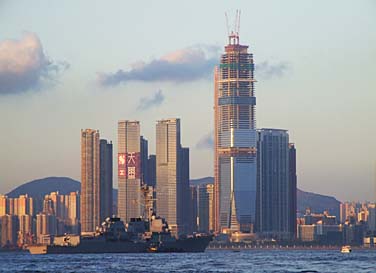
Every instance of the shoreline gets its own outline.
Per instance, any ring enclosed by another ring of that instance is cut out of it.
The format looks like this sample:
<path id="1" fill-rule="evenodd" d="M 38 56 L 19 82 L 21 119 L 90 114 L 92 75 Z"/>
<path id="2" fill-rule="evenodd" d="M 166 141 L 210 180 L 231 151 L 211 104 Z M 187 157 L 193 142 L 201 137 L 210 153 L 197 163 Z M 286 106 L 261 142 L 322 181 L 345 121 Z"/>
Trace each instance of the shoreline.
<path id="1" fill-rule="evenodd" d="M 237 247 L 226 246 L 222 247 L 209 247 L 205 250 L 229 250 L 237 252 L 235 251 L 262 250 L 276 251 L 297 250 L 333 250 L 340 251 L 342 246 L 291 246 L 287 247 L 283 246 L 271 246 L 269 247 L 265 246 L 263 247 L 257 246 L 243 247 L 245 246 Z M 376 247 L 368 247 L 352 246 L 351 249 L 356 251 L 369 250 L 375 251 Z"/>

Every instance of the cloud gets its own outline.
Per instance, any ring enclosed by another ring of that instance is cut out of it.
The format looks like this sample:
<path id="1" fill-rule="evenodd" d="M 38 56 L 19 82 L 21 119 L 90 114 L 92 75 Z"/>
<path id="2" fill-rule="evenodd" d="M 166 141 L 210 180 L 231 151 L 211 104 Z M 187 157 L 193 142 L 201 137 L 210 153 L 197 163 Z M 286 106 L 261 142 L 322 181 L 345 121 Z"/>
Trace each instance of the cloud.
<path id="1" fill-rule="evenodd" d="M 289 69 L 290 67 L 288 63 L 284 62 L 276 63 L 277 64 L 272 64 L 267 61 L 265 61 L 255 65 L 255 70 L 256 78 L 258 77 L 262 79 L 267 79 L 278 78 L 284 76 Z"/>
<path id="2" fill-rule="evenodd" d="M 197 142 L 195 147 L 198 149 L 213 149 L 214 145 L 214 133 L 213 131 L 205 135 Z"/>
<path id="3" fill-rule="evenodd" d="M 30 90 L 38 90 L 46 83 L 54 83 L 58 75 L 69 67 L 69 64 L 65 62 L 57 62 L 50 59 L 44 53 L 42 45 L 37 35 L 33 33 L 24 33 L 20 40 L 6 40 L 0 41 L 0 95 L 23 93 Z"/>
<path id="4" fill-rule="evenodd" d="M 132 65 L 130 70 L 125 71 L 121 69 L 113 73 L 99 73 L 98 78 L 99 84 L 103 86 L 113 86 L 131 81 L 153 82 L 158 81 L 181 82 L 193 81 L 206 78 L 209 79 L 219 59 L 220 47 L 209 45 L 195 45 L 197 46 L 190 47 L 172 52 L 160 58 L 147 62 L 139 62 Z"/>
<path id="5" fill-rule="evenodd" d="M 157 106 L 161 105 L 165 98 L 161 90 L 159 90 L 151 97 L 145 97 L 140 99 L 137 109 L 142 111 L 147 110 L 155 106 Z"/>

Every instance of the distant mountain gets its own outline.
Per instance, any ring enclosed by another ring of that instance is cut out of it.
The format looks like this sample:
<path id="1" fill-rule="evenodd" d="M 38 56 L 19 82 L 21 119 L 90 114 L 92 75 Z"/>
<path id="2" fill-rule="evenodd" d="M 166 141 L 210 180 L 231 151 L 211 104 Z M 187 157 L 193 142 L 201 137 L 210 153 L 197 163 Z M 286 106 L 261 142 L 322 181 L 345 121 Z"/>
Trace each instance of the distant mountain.
<path id="1" fill-rule="evenodd" d="M 15 198 L 22 194 L 27 194 L 32 197 L 41 197 L 52 192 L 57 191 L 62 194 L 68 194 L 69 192 L 80 191 L 80 182 L 67 177 L 48 177 L 41 179 L 35 180 L 24 184 L 16 188 L 7 194 L 8 197 Z M 321 213 L 325 210 L 328 210 L 330 214 L 335 215 L 339 218 L 339 206 L 340 202 L 333 197 L 304 191 L 298 189 L 297 194 L 297 208 L 299 213 L 304 213 L 306 208 L 310 207 L 313 212 Z M 211 183 L 214 183 L 214 177 L 204 177 L 190 180 L 190 185 L 199 185 Z M 117 189 L 113 189 L 113 200 L 115 204 L 117 201 Z"/>
<path id="2" fill-rule="evenodd" d="M 340 202 L 335 197 L 329 196 L 308 192 L 303 191 L 297 188 L 297 208 L 298 212 L 304 214 L 306 209 L 310 207 L 312 212 L 321 213 L 325 210 L 328 210 L 331 215 L 335 215 L 339 220 L 339 208 Z M 202 178 L 194 179 L 190 180 L 190 184 L 196 186 L 210 183 L 214 183 L 214 177 L 206 177 Z"/>
<path id="3" fill-rule="evenodd" d="M 298 189 L 297 192 L 297 206 L 298 212 L 303 213 L 305 212 L 306 208 L 311 208 L 311 211 L 319 213 L 323 212 L 324 210 L 328 210 L 331 215 L 335 215 L 339 220 L 340 212 L 340 203 L 335 197 L 323 195 L 315 193 L 310 192 L 306 192 Z"/>
<path id="4" fill-rule="evenodd" d="M 204 178 L 191 179 L 190 181 L 190 185 L 195 186 L 206 184 L 214 184 L 214 177 L 202 177 Z"/>
<path id="5" fill-rule="evenodd" d="M 6 195 L 11 198 L 15 198 L 20 195 L 27 194 L 31 197 L 37 198 L 38 197 L 43 197 L 51 192 L 57 191 L 61 194 L 68 194 L 71 192 L 80 191 L 81 184 L 77 181 L 67 177 L 46 177 L 48 178 L 37 179 L 19 186 Z"/>

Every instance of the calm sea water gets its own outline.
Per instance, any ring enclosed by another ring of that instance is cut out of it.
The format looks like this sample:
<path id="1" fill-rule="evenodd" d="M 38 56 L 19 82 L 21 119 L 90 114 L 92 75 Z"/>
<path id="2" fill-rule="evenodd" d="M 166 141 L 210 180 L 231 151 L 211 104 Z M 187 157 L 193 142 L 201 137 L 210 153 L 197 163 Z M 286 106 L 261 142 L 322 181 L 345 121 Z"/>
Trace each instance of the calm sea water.
<path id="1" fill-rule="evenodd" d="M 281 272 L 338 272 L 342 273 L 349 272 L 376 272 L 376 251 L 368 250 L 356 250 L 349 254 L 342 254 L 338 251 L 304 250 L 245 250 L 238 252 L 219 250 L 208 250 L 204 253 L 145 254 L 87 254 L 65 255 L 31 255 L 27 253 L 0 253 L 0 272 L 156 272 Z"/>

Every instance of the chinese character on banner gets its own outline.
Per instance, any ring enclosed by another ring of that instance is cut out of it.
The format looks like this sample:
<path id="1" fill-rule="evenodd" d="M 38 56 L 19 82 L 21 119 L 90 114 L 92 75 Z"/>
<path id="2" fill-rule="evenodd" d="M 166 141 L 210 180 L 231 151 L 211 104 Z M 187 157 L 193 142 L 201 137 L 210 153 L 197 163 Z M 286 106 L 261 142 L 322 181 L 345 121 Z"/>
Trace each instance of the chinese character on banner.
<path id="1" fill-rule="evenodd" d="M 118 156 L 118 175 L 121 176 L 126 176 L 126 154 L 124 153 L 119 153 Z"/>
<path id="2" fill-rule="evenodd" d="M 126 157 L 125 154 L 119 154 L 118 157 L 118 165 L 125 165 L 126 161 Z"/>
<path id="3" fill-rule="evenodd" d="M 128 179 L 135 179 L 136 177 L 136 167 L 128 167 Z"/>
<path id="4" fill-rule="evenodd" d="M 128 154 L 128 161 L 127 163 L 131 165 L 135 165 L 136 164 L 135 160 L 136 156 L 135 158 L 135 152 L 131 152 L 129 153 Z"/>

